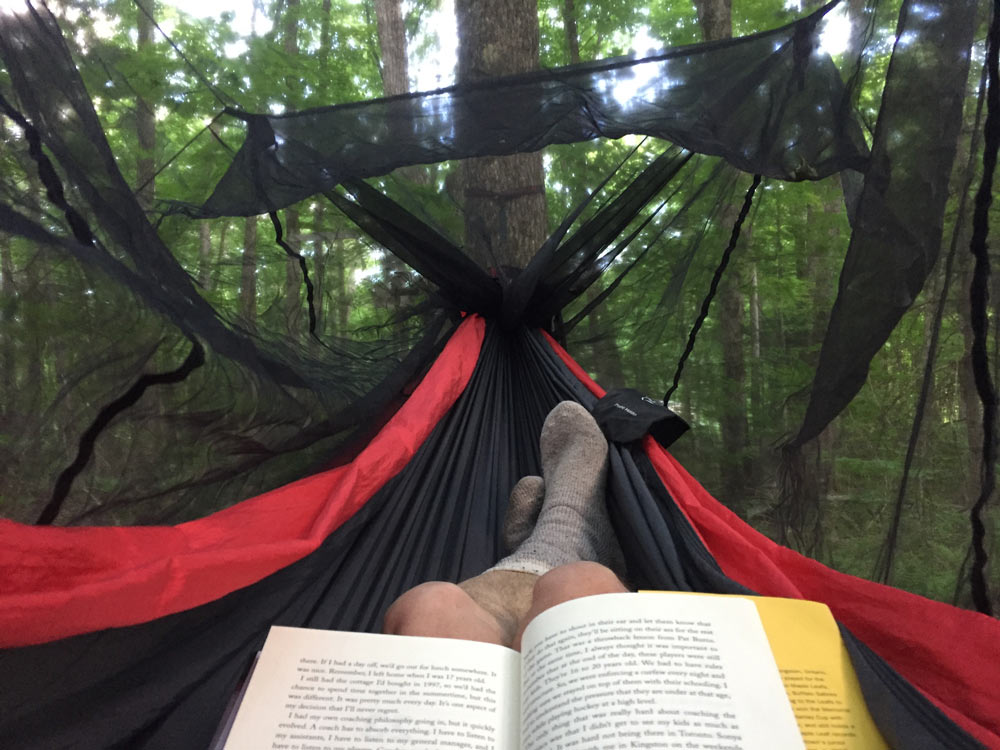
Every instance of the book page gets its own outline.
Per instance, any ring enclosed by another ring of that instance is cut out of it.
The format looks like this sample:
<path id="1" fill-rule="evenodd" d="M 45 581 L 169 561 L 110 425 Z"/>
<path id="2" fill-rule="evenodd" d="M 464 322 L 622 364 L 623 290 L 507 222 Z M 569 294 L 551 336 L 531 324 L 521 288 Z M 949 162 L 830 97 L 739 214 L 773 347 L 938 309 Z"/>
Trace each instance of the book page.
<path id="1" fill-rule="evenodd" d="M 876 727 L 865 703 L 857 677 L 835 621 L 828 607 L 821 603 L 799 600 L 763 597 L 751 597 L 759 613 L 808 750 L 887 750 L 887 745 Z"/>
<path id="2" fill-rule="evenodd" d="M 275 627 L 270 631 L 226 743 L 227 750 L 385 750 L 389 748 L 450 748 L 456 750 L 516 750 L 518 741 L 520 661 L 518 653 L 502 647 L 470 641 Z"/>
<path id="3" fill-rule="evenodd" d="M 540 614 L 527 628 L 522 639 L 522 750 L 617 750 L 622 747 L 691 750 L 792 750 L 805 748 L 754 605 L 747 598 L 688 595 L 648 596 L 633 594 L 610 594 L 572 600 Z"/>

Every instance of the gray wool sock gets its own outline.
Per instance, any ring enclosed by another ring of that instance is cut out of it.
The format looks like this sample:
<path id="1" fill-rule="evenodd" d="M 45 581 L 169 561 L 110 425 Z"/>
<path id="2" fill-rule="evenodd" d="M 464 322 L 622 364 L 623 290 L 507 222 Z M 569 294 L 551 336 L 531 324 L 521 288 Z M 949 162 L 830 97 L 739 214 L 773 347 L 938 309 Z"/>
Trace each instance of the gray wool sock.
<path id="1" fill-rule="evenodd" d="M 559 403 L 549 414 L 543 426 L 540 442 L 545 498 L 534 530 L 515 552 L 497 563 L 493 569 L 526 572 L 540 575 L 558 566 L 579 561 L 593 561 L 607 566 L 620 576 L 624 571 L 623 557 L 608 516 L 605 501 L 605 488 L 608 460 L 608 445 L 599 427 L 586 409 L 576 402 Z"/>
<path id="2" fill-rule="evenodd" d="M 544 481 L 542 477 L 529 475 L 521 478 L 515 485 L 511 492 L 505 516 L 502 534 L 503 549 L 505 553 L 512 553 L 528 538 L 534 528 L 544 500 Z"/>

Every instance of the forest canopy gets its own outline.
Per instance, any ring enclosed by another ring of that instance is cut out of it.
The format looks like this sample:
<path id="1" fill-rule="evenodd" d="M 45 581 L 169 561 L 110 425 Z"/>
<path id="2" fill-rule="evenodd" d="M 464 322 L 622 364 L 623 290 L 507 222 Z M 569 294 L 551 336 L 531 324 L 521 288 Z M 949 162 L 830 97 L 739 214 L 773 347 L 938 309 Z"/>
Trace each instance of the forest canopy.
<path id="1" fill-rule="evenodd" d="M 248 135 L 246 112 L 273 123 L 293 123 L 293 113 L 781 30 L 824 4 L 802 0 L 539 1 L 501 10 L 482 0 L 254 0 L 219 9 L 210 3 L 82 0 L 49 5 L 78 74 L 85 103 L 74 90 L 40 92 L 36 110 L 63 95 L 82 125 L 59 143 L 43 142 L 65 197 L 105 252 L 100 262 L 80 261 L 79 230 L 42 175 L 25 125 L 10 112 L 27 108 L 23 71 L 0 68 L 0 91 L 11 107 L 0 120 L 0 515 L 32 524 L 183 523 L 348 458 L 418 377 L 459 311 L 438 305 L 441 284 L 398 252 L 391 233 L 374 235 L 358 222 L 378 194 L 419 220 L 426 241 L 462 249 L 473 268 L 514 280 L 548 236 L 581 204 L 568 237 L 639 180 L 663 179 L 627 225 L 564 291 L 569 304 L 550 320 L 542 321 L 603 387 L 634 387 L 659 399 L 666 392 L 737 224 L 742 226 L 670 406 L 693 426 L 670 450 L 709 491 L 760 530 L 843 572 L 876 579 L 943 601 L 970 606 L 969 511 L 980 493 L 982 411 L 971 363 L 972 196 L 981 179 L 986 2 L 972 15 L 962 64 L 934 85 L 955 93 L 936 130 L 885 132 L 879 119 L 902 98 L 919 96 L 924 59 L 900 55 L 896 91 L 885 86 L 890 54 L 909 40 L 899 35 L 901 1 L 843 0 L 817 18 L 817 46 L 851 109 L 845 140 L 856 158 L 826 175 L 784 164 L 785 175 L 767 174 L 745 204 L 754 165 L 649 134 L 557 142 L 501 160 L 501 155 L 388 165 L 361 183 L 319 173 L 317 185 L 272 210 L 194 211 L 207 205 Z M 828 331 L 837 329 L 836 300 L 853 289 L 877 297 L 884 280 L 865 273 L 845 292 L 843 272 L 881 257 L 919 222 L 931 199 L 944 219 L 930 230 L 907 238 L 923 254 L 901 270 L 900 316 L 885 344 L 850 333 L 844 351 L 820 351 Z M 857 395 L 812 435 L 802 431 L 821 358 L 845 357 L 848 349 L 873 349 L 866 372 L 850 373 Z M 855 237 L 883 216 L 861 184 L 870 152 L 891 154 L 894 174 L 932 172 L 925 195 L 886 198 L 898 222 L 861 247 Z M 107 421 L 54 511 L 59 483 L 109 406 L 148 373 L 181 373 L 146 390 Z M 142 226 L 115 226 L 115 201 L 104 198 L 103 214 L 84 186 L 128 193 L 148 219 Z M 607 93 L 607 102 L 631 102 L 663 69 L 647 79 L 623 62 L 626 71 Z M 793 502 L 782 492 L 783 449 L 793 442 L 799 455 Z M 996 513 L 987 514 L 987 551 L 997 553 Z M 187 290 L 166 299 L 158 284 Z M 102 143 L 81 144 L 99 126 Z M 931 152 L 919 138 L 944 138 Z M 0 13 L 29 13 L 17 2 Z"/>

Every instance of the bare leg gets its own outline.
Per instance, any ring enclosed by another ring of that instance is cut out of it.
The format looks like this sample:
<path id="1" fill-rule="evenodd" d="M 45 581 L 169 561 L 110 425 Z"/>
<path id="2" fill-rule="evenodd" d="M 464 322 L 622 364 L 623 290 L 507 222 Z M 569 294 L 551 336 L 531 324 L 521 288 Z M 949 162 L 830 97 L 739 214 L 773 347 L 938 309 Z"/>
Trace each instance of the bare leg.
<path id="1" fill-rule="evenodd" d="M 499 621 L 456 584 L 441 582 L 428 582 L 415 587 L 401 595 L 390 607 L 385 616 L 383 631 L 389 634 L 453 638 L 478 641 L 509 646 L 511 641 L 509 635 Z"/>
<path id="2" fill-rule="evenodd" d="M 519 630 L 520 624 L 528 612 L 533 600 L 533 591 L 539 576 L 530 573 L 501 570 L 489 570 L 480 575 L 458 584 L 475 602 L 496 620 L 503 634 L 502 645 L 511 646 Z"/>
<path id="3" fill-rule="evenodd" d="M 431 582 L 420 585 L 404 593 L 390 608 L 385 617 L 384 632 L 392 634 L 466 639 L 498 644 L 519 649 L 521 635 L 527 623 L 542 611 L 568 600 L 596 594 L 626 592 L 626 588 L 610 569 L 593 562 L 577 562 L 558 567 L 541 576 L 509 571 L 490 571 L 457 585 L 443 582 Z"/>
<path id="4" fill-rule="evenodd" d="M 504 543 L 517 549 L 489 570 L 460 584 L 426 583 L 403 594 L 387 612 L 384 628 L 387 633 L 469 639 L 518 647 L 524 624 L 540 611 L 563 601 L 593 594 L 627 590 L 612 571 L 603 565 L 579 560 L 598 560 L 623 569 L 622 553 L 609 520 L 603 492 L 608 464 L 608 443 L 593 418 L 579 403 L 561 402 L 547 415 L 540 439 L 541 462 L 545 478 L 530 476 L 521 478 L 512 491 L 504 526 Z"/>
<path id="5" fill-rule="evenodd" d="M 581 561 L 558 567 L 539 577 L 534 587 L 531 605 L 519 626 L 511 647 L 520 651 L 522 633 L 526 626 L 535 616 L 552 607 L 570 600 L 598 594 L 628 592 L 627 588 L 609 568 L 594 562 Z"/>

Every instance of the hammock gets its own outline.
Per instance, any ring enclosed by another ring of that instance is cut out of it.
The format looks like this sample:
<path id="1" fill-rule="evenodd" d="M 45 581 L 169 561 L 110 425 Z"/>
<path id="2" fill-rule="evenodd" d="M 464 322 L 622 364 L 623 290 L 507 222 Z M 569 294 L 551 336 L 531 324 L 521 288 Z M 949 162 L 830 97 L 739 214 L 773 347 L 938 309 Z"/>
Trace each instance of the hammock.
<path id="1" fill-rule="evenodd" d="M 644 257 L 619 267 L 635 219 L 660 196 L 699 186 L 665 207 L 674 221 L 727 204 L 746 178 L 702 158 L 709 154 L 752 174 L 795 181 L 863 170 L 865 185 L 853 194 L 854 235 L 799 444 L 820 431 L 860 388 L 870 361 L 922 284 L 940 241 L 944 196 L 923 188 L 920 177 L 951 166 L 962 98 L 966 69 L 920 68 L 920 50 L 969 48 L 976 3 L 926 1 L 923 13 L 902 16 L 899 34 L 916 33 L 895 57 L 870 154 L 853 113 L 854 90 L 828 56 L 816 54 L 818 23 L 836 2 L 790 26 L 741 40 L 676 49 L 652 58 L 596 63 L 433 92 L 273 117 L 228 110 L 247 124 L 247 137 L 207 202 L 175 202 L 165 208 L 164 227 L 179 217 L 271 213 L 282 242 L 278 210 L 310 195 L 322 195 L 434 287 L 419 315 L 425 330 L 376 341 L 276 339 L 226 316 L 205 299 L 150 222 L 120 172 L 55 21 L 47 12 L 0 18 L 0 52 L 14 91 L 0 105 L 34 144 L 30 158 L 70 232 L 59 234 L 4 195 L 0 215 L 5 231 L 66 259 L 65 284 L 107 301 L 110 311 L 82 309 L 78 346 L 85 351 L 96 327 L 135 328 L 135 344 L 112 337 L 105 355 L 124 364 L 97 388 L 81 374 L 88 401 L 109 404 L 82 434 L 78 458 L 110 438 L 108 425 L 158 383 L 184 383 L 163 406 L 186 439 L 161 440 L 162 474 L 125 484 L 127 501 L 156 509 L 143 526 L 56 526 L 0 521 L 0 737 L 15 747 L 175 748 L 207 746 L 227 703 L 271 624 L 373 631 L 396 596 L 424 580 L 462 580 L 495 562 L 507 496 L 519 476 L 539 473 L 537 438 L 546 413 L 562 399 L 592 406 L 602 392 L 553 337 L 580 321 L 562 321 L 561 312 L 609 268 L 619 274 L 610 290 Z M 647 588 L 802 597 L 828 603 L 838 620 L 872 714 L 892 748 L 1000 748 L 1000 664 L 990 658 L 1000 633 L 996 620 L 832 571 L 761 536 L 709 495 L 649 436 L 640 444 L 612 445 L 608 498 L 613 523 L 626 551 L 630 581 Z M 600 205 L 594 192 L 519 273 L 480 267 L 432 224 L 362 179 L 439 158 L 493 155 L 628 133 L 668 138 L 673 144 Z M 74 506 L 77 523 L 124 507 L 116 500 L 89 509 L 71 488 L 86 458 L 43 504 L 42 519 L 62 521 Z M 254 489 L 276 483 L 257 466 L 276 456 L 287 456 L 299 479 L 259 495 Z M 656 81 L 623 102 L 608 92 L 622 78 Z M 901 107 L 916 86 L 940 103 L 934 112 Z M 211 467 L 188 482 L 162 476 L 198 461 Z M 149 362 L 175 359 L 183 347 L 184 364 L 150 377 Z M 908 161 L 890 132 L 902 123 L 909 126 Z M 239 400 L 233 382 L 253 390 L 252 406 Z"/>
<path id="2" fill-rule="evenodd" d="M 16 747 L 206 747 L 231 695 L 271 624 L 372 631 L 396 596 L 423 580 L 460 580 L 482 571 L 496 559 L 506 496 L 520 475 L 540 472 L 536 436 L 549 409 L 564 398 L 592 405 L 601 392 L 556 343 L 536 331 L 503 332 L 476 317 L 462 323 L 407 402 L 352 463 L 304 479 L 201 520 L 160 528 L 32 528 L 0 522 L 0 568 L 10 572 L 0 603 L 0 633 L 9 649 L 0 656 L 4 684 L 3 736 Z M 629 575 L 639 587 L 810 598 L 828 603 L 840 623 L 873 716 L 891 747 L 961 749 L 1000 744 L 999 664 L 981 656 L 992 652 L 1000 627 L 990 618 L 832 571 L 764 538 L 713 499 L 649 437 L 644 443 L 612 448 L 609 485 L 609 510 L 627 556 Z"/>

